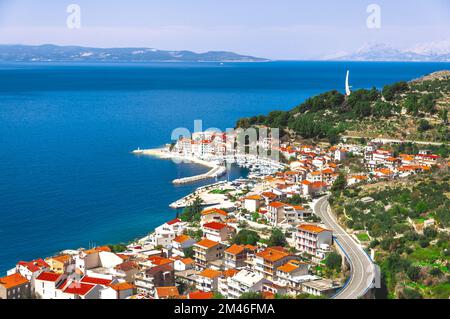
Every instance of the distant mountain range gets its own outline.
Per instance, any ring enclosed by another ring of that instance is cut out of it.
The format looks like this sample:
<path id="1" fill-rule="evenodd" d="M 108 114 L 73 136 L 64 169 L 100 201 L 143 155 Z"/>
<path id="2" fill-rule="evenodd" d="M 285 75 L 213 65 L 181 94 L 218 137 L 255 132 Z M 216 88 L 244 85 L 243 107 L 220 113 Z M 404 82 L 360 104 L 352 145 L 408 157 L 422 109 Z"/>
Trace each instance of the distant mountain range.
<path id="1" fill-rule="evenodd" d="M 400 49 L 383 43 L 371 44 L 367 44 L 365 45 L 357 51 L 352 53 L 342 52 L 337 53 L 323 57 L 322 60 L 336 60 L 359 61 L 406 61 L 429 62 L 450 62 L 450 40 L 442 41 L 419 44 L 420 45 L 405 49 Z"/>
<path id="2" fill-rule="evenodd" d="M 197 53 L 190 51 L 167 51 L 148 48 L 94 48 L 75 46 L 67 46 L 45 45 L 36 46 L 20 45 L 0 45 L 0 61 L 7 62 L 264 62 L 270 60 L 251 56 L 240 55 L 232 52 L 220 51 L 212 51 L 204 53 Z"/>

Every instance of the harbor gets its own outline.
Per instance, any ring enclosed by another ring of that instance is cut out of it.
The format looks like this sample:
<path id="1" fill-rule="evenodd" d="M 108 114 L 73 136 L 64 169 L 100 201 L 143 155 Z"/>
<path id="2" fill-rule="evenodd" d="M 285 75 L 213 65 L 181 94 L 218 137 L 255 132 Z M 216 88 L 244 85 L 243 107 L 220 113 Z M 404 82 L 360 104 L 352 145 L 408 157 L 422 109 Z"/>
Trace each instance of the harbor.
<path id="1" fill-rule="evenodd" d="M 231 165 L 236 165 L 240 167 L 248 169 L 250 173 L 249 178 L 261 178 L 275 173 L 288 167 L 287 165 L 271 159 L 248 154 L 238 155 L 229 155 L 213 156 L 203 159 L 193 155 L 185 155 L 171 151 L 167 148 L 161 148 L 157 149 L 138 149 L 131 152 L 136 155 L 153 156 L 162 159 L 170 159 L 177 163 L 194 163 L 211 168 L 208 172 L 194 176 L 186 177 L 173 180 L 173 184 L 178 185 L 187 184 L 209 179 L 216 179 L 223 176 L 227 173 L 227 167 Z"/>

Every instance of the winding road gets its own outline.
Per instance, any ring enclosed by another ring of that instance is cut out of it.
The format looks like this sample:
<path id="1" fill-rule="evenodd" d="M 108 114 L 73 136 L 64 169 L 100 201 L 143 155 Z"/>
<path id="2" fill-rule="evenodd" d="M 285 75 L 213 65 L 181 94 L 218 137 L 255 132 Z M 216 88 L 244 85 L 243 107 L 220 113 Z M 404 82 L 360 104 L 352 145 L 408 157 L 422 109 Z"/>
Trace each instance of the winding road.
<path id="1" fill-rule="evenodd" d="M 317 201 L 313 206 L 314 213 L 321 218 L 326 227 L 333 231 L 333 235 L 335 240 L 345 253 L 350 266 L 351 277 L 346 284 L 334 297 L 334 299 L 357 299 L 364 296 L 370 288 L 374 286 L 375 280 L 377 277 L 377 268 L 368 255 L 363 250 L 359 244 L 339 225 L 335 216 L 331 210 L 328 200 L 328 196 L 325 196 Z"/>

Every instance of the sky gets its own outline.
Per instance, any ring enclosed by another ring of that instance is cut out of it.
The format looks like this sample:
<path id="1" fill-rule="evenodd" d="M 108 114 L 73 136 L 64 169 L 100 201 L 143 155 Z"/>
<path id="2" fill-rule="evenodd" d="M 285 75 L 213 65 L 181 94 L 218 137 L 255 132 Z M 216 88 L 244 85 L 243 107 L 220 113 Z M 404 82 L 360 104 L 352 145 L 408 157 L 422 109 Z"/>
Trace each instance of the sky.
<path id="1" fill-rule="evenodd" d="M 307 0 L 230 0 L 224 1 L 212 0 L 77 0 L 0 0 L 0 44 L 41 44 L 76 45 L 98 47 L 145 47 L 166 50 L 189 50 L 200 52 L 215 50 L 223 50 L 273 59 L 315 59 L 333 55 L 338 52 L 353 52 L 368 44 L 383 43 L 404 49 L 413 48 L 422 43 L 447 41 L 450 49 L 450 0 Z M 67 8 L 72 3 L 80 6 L 81 28 L 67 28 Z M 376 4 L 380 9 L 380 28 L 369 28 L 366 21 L 372 15 L 366 11 L 370 4 Z"/>

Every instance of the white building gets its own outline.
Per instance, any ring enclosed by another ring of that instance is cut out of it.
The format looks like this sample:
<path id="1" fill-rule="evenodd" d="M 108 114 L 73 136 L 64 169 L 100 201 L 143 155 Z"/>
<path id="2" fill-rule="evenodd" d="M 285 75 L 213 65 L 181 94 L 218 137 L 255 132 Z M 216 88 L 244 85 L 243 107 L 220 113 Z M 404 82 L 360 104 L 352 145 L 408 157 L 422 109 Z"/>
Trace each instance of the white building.
<path id="1" fill-rule="evenodd" d="M 329 279 L 318 279 L 320 280 L 316 280 L 305 282 L 302 285 L 302 291 L 305 293 L 316 296 L 331 296 L 339 290 L 342 286 L 342 285 Z"/>
<path id="2" fill-rule="evenodd" d="M 279 202 L 271 202 L 267 207 L 268 212 L 266 215 L 270 223 L 274 226 L 285 225 L 289 226 L 290 225 L 294 225 L 300 222 L 311 215 L 311 213 L 301 206 L 296 206 Z"/>
<path id="3" fill-rule="evenodd" d="M 220 271 L 218 271 L 211 269 L 205 269 L 200 273 L 198 274 L 196 282 L 196 288 L 201 291 L 208 292 L 213 291 L 217 291 L 218 289 L 218 283 L 219 279 L 222 274 Z"/>
<path id="4" fill-rule="evenodd" d="M 334 157 L 335 161 L 337 161 L 341 162 L 347 158 L 348 151 L 345 149 L 338 148 L 335 152 Z"/>
<path id="5" fill-rule="evenodd" d="M 244 199 L 244 208 L 250 212 L 257 212 L 261 205 L 264 199 L 259 195 L 252 195 L 254 196 L 249 196 L 245 198 Z"/>
<path id="6" fill-rule="evenodd" d="M 232 277 L 227 278 L 228 292 L 227 298 L 238 299 L 243 293 L 252 292 L 258 292 L 262 291 L 263 284 L 267 282 L 263 275 L 248 269 L 244 269 Z"/>
<path id="7" fill-rule="evenodd" d="M 194 268 L 195 263 L 193 259 L 189 258 L 185 258 L 181 259 L 178 259 L 174 261 L 174 270 L 179 272 L 189 270 Z"/>
<path id="8" fill-rule="evenodd" d="M 37 297 L 43 299 L 61 299 L 61 291 L 58 291 L 57 287 L 67 278 L 67 276 L 59 274 L 48 272 L 43 272 L 35 278 L 35 292 Z"/>
<path id="9" fill-rule="evenodd" d="M 333 241 L 332 235 L 332 231 L 323 228 L 318 226 L 308 224 L 304 224 L 297 227 L 296 241 L 296 245 L 298 250 L 320 258 L 325 258 L 325 253 L 329 251 L 329 247 L 332 245 Z"/>
<path id="10" fill-rule="evenodd" d="M 180 256 L 184 256 L 184 250 L 193 246 L 196 242 L 194 239 L 189 236 L 185 235 L 180 235 L 173 239 L 172 244 L 172 254 Z"/>
<path id="11" fill-rule="evenodd" d="M 276 284 L 288 288 L 288 292 L 295 294 L 301 293 L 301 284 L 312 279 L 316 279 L 316 277 L 309 275 L 309 264 L 302 262 L 298 260 L 292 260 L 287 263 L 277 268 L 277 279 Z"/>
<path id="12" fill-rule="evenodd" d="M 210 223 L 204 224 L 202 227 L 203 233 L 203 237 L 210 240 L 217 242 L 223 242 L 228 240 L 230 236 L 231 232 L 231 231 L 230 227 L 225 224 L 216 222 L 212 222 Z"/>
<path id="13" fill-rule="evenodd" d="M 75 267 L 84 274 L 87 274 L 88 270 L 99 268 L 112 268 L 123 263 L 123 259 L 117 255 L 109 251 L 108 252 L 109 248 L 105 247 L 100 247 L 85 251 L 80 251 L 78 255 L 74 257 L 75 263 Z"/>
<path id="14" fill-rule="evenodd" d="M 183 222 L 177 218 L 166 223 L 156 228 L 153 234 L 148 237 L 148 242 L 155 247 L 160 246 L 167 247 L 171 245 L 173 240 L 178 236 L 182 234 L 187 224 L 187 223 Z"/>
<path id="15" fill-rule="evenodd" d="M 130 283 L 124 282 L 120 282 L 118 283 L 112 284 L 106 287 L 100 291 L 100 299 L 126 299 L 134 295 L 135 286 Z"/>

